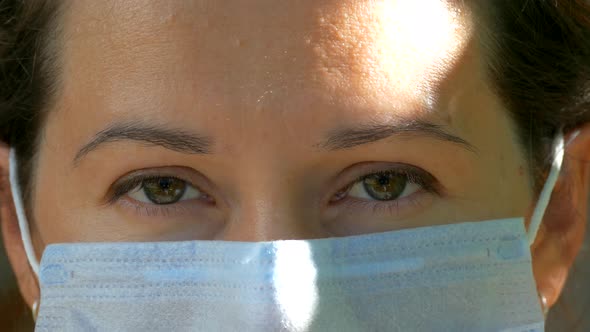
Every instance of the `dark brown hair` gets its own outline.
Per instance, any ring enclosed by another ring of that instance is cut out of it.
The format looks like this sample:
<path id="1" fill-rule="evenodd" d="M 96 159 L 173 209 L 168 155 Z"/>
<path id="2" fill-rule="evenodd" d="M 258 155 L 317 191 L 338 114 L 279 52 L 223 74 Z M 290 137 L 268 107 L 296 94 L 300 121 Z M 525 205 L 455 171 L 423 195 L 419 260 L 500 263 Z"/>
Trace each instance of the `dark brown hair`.
<path id="1" fill-rule="evenodd" d="M 0 140 L 15 148 L 19 162 L 19 182 L 23 190 L 27 206 L 32 188 L 31 180 L 34 168 L 34 158 L 38 149 L 41 130 L 46 109 L 57 89 L 57 52 L 51 52 L 57 30 L 58 1 L 52 0 L 0 0 Z"/>
<path id="2" fill-rule="evenodd" d="M 557 130 L 563 128 L 567 131 L 590 121 L 590 10 L 586 1 L 582 0 L 462 0 L 463 4 L 472 9 L 484 24 L 480 25 L 482 46 L 486 49 L 488 73 L 495 91 L 511 114 L 524 150 L 529 156 L 530 166 L 535 175 L 535 189 L 539 190 L 551 158 L 549 149 Z M 0 0 L 0 140 L 15 148 L 20 166 L 19 182 L 25 193 L 24 198 L 27 207 L 33 185 L 35 155 L 39 148 L 45 113 L 59 87 L 59 47 L 54 45 L 59 38 L 58 19 L 59 15 L 58 0 Z"/>
<path id="3" fill-rule="evenodd" d="M 536 189 L 540 189 L 550 156 L 549 147 L 558 128 L 570 129 L 590 121 L 590 11 L 587 0 L 506 0 L 486 1 L 463 1 L 469 7 L 478 8 L 477 12 L 485 24 L 476 28 L 486 31 L 486 44 L 491 45 L 487 63 L 493 87 L 512 115 L 523 147 L 530 157 L 530 166 L 535 175 Z M 0 0 L 0 140 L 15 148 L 21 169 L 19 180 L 24 192 L 25 203 L 29 201 L 33 185 L 35 156 L 38 149 L 45 112 L 58 89 L 58 46 L 55 50 L 51 47 L 58 39 L 58 3 L 64 2 L 55 0 Z"/>
<path id="4" fill-rule="evenodd" d="M 478 12 L 485 22 L 486 36 L 491 40 L 483 41 L 491 51 L 487 53 L 488 69 L 496 94 L 500 97 L 515 121 L 520 139 L 525 151 L 529 154 L 530 165 L 534 175 L 536 191 L 540 191 L 551 156 L 550 147 L 557 130 L 562 128 L 566 132 L 585 123 L 590 121 L 590 11 L 589 2 L 585 0 L 506 0 L 498 1 L 494 0 L 480 6 Z"/>
<path id="5" fill-rule="evenodd" d="M 549 147 L 558 128 L 570 129 L 590 121 L 590 11 L 587 0 L 521 0 L 471 1 L 463 0 L 464 5 L 473 9 L 485 24 L 478 27 L 480 31 L 484 31 L 481 43 L 486 48 L 488 71 L 494 89 L 509 111 L 515 121 L 520 142 L 529 156 L 530 166 L 535 175 L 535 189 L 540 189 L 550 156 Z M 52 47 L 58 39 L 58 3 L 64 2 L 55 0 L 0 0 L 0 140 L 15 148 L 20 166 L 19 181 L 25 194 L 24 200 L 28 203 L 33 185 L 34 163 L 40 140 L 45 112 L 59 88 L 59 47 Z"/>

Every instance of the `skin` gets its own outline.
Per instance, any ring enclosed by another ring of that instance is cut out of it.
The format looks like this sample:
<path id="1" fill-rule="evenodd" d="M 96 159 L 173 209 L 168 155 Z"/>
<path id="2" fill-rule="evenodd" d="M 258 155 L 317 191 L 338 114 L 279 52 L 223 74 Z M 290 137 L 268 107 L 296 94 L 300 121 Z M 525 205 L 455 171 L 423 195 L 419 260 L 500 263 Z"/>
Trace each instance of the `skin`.
<path id="1" fill-rule="evenodd" d="M 514 124 L 486 79 L 483 53 L 476 39 L 475 16 L 465 7 L 427 0 L 422 3 L 402 1 L 369 2 L 360 0 L 279 2 L 266 0 L 248 1 L 78 1 L 66 6 L 62 19 L 60 90 L 48 114 L 37 163 L 30 221 L 37 258 L 41 256 L 46 244 L 94 241 L 153 241 L 207 239 L 239 241 L 322 238 L 459 222 L 526 216 L 527 220 L 536 202 L 525 151 L 518 145 Z M 531 248 L 536 285 L 551 305 L 555 302 L 582 241 L 586 212 L 590 129 L 585 126 L 567 148 L 565 167 L 536 241 Z M 436 179 L 438 193 L 419 189 L 395 202 L 380 202 L 350 195 L 341 201 L 331 201 L 338 192 L 362 175 L 399 168 L 401 164 L 411 165 Z M 139 123 L 209 137 L 213 143 L 208 154 L 183 153 L 155 145 L 126 140 L 102 144 L 74 162 L 79 150 L 102 130 L 118 123 Z M 107 203 L 114 184 L 138 172 L 179 177 L 207 193 L 215 203 L 197 197 L 165 207 L 139 203 L 128 195 L 112 203 Z M 367 123 L 397 125 L 418 120 L 430 122 L 469 143 L 472 148 L 419 133 L 397 135 L 339 151 L 323 149 L 321 143 L 329 133 Z M 4 241 L 22 293 L 30 305 L 39 297 L 38 286 L 25 257 L 12 204 L 3 204 L 1 212 Z M 7 146 L 0 148 L 0 167 L 7 175 Z M 1 201 L 12 202 L 5 178 Z"/>

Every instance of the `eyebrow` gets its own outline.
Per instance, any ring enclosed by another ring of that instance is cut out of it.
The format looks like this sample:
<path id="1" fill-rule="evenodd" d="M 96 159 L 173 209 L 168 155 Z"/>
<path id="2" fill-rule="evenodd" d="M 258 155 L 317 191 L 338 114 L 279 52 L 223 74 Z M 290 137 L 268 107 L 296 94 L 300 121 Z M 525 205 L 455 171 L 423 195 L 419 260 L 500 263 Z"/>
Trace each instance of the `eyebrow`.
<path id="1" fill-rule="evenodd" d="M 352 148 L 357 146 L 376 142 L 394 136 L 425 136 L 459 145 L 469 151 L 477 154 L 477 149 L 467 141 L 444 130 L 442 126 L 422 120 L 412 120 L 410 121 L 399 121 L 395 123 L 377 123 L 361 125 L 351 128 L 338 129 L 329 134 L 327 138 L 316 146 L 324 150 L 332 151 Z"/>
<path id="2" fill-rule="evenodd" d="M 191 154 L 210 154 L 213 143 L 212 139 L 208 137 L 194 134 L 181 129 L 155 125 L 151 125 L 139 122 L 131 123 L 118 123 L 98 132 L 95 136 L 76 153 L 73 162 L 76 167 L 82 158 L 105 143 L 131 140 L 150 146 L 160 146 L 174 151 Z"/>
<path id="3" fill-rule="evenodd" d="M 88 154 L 104 144 L 112 142 L 127 141 L 135 141 L 150 146 L 160 146 L 178 152 L 190 154 L 210 154 L 213 142 L 210 137 L 194 134 L 181 129 L 156 125 L 151 125 L 139 122 L 131 123 L 118 123 L 100 131 L 76 153 L 73 162 L 75 167 Z M 422 120 L 413 120 L 391 124 L 382 123 L 359 125 L 352 128 L 345 128 L 332 131 L 327 138 L 316 146 L 323 150 L 333 151 L 351 148 L 380 141 L 393 136 L 426 136 L 460 145 L 467 150 L 476 153 L 477 149 L 471 144 L 465 140 L 444 130 L 441 126 Z"/>

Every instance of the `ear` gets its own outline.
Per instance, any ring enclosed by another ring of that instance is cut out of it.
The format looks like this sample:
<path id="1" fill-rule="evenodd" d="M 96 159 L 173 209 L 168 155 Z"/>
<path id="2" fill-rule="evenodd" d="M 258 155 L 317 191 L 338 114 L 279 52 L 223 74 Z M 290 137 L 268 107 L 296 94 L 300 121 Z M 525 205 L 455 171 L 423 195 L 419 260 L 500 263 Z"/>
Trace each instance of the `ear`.
<path id="1" fill-rule="evenodd" d="M 536 239 L 532 246 L 533 270 L 539 293 L 547 299 L 548 306 L 553 305 L 557 300 L 562 290 L 567 278 L 569 270 L 582 245 L 587 221 L 587 209 L 590 177 L 590 123 L 576 129 L 577 136 L 572 135 L 573 131 L 567 134 L 565 138 L 566 144 L 564 162 L 560 176 L 552 195 Z"/>
<path id="2" fill-rule="evenodd" d="M 1 231 L 6 252 L 16 278 L 21 294 L 28 305 L 32 308 L 34 302 L 38 300 L 40 294 L 36 276 L 30 266 L 28 262 L 21 236 L 10 188 L 9 177 L 9 146 L 0 143 L 0 221 Z"/>

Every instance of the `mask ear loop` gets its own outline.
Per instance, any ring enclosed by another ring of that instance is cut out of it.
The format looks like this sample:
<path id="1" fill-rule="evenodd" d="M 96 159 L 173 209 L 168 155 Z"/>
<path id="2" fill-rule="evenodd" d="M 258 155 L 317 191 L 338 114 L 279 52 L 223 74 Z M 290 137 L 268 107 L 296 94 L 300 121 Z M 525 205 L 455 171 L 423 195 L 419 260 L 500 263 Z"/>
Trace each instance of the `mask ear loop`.
<path id="1" fill-rule="evenodd" d="M 564 158 L 565 146 L 563 131 L 559 129 L 553 149 L 554 153 L 554 157 L 549 175 L 548 176 L 545 184 L 539 196 L 536 208 L 533 212 L 527 235 L 527 239 L 530 245 L 532 245 L 536 237 L 554 188 L 559 177 Z M 577 135 L 575 134 L 568 143 Z"/>
<path id="2" fill-rule="evenodd" d="M 33 321 L 36 322 L 38 314 L 39 303 L 38 300 L 35 300 L 33 303 L 31 311 L 32 311 L 32 313 Z"/>
<path id="3" fill-rule="evenodd" d="M 11 147 L 9 154 L 9 179 L 13 201 L 15 206 L 16 214 L 25 251 L 28 261 L 33 271 L 38 279 L 39 273 L 39 263 L 35 255 L 34 249 L 31 240 L 28 222 L 24 210 L 20 188 L 18 184 L 17 169 L 17 163 L 15 150 Z"/>

